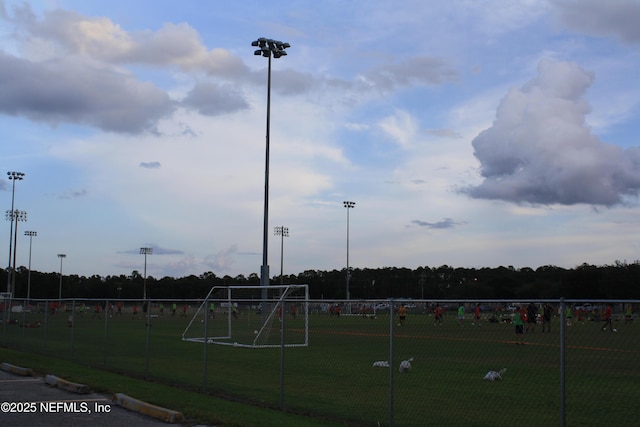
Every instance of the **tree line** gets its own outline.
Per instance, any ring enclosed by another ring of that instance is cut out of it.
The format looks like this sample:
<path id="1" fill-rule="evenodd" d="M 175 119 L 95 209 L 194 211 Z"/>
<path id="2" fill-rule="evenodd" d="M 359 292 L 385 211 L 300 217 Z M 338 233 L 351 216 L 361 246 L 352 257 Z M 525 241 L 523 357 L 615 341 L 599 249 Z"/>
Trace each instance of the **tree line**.
<path id="1" fill-rule="evenodd" d="M 350 299 L 376 299 L 399 298 L 426 299 L 529 299 L 542 298 L 603 299 L 640 299 L 640 260 L 632 263 L 618 262 L 612 265 L 599 266 L 583 264 L 571 269 L 554 266 L 542 266 L 536 269 L 526 267 L 518 269 L 512 267 L 480 268 L 466 268 L 449 266 L 408 268 L 386 267 L 373 269 L 367 268 L 354 268 L 350 270 L 349 291 Z M 31 271 L 30 297 L 36 299 L 57 299 L 62 282 L 62 298 L 75 298 L 142 299 L 145 278 L 136 270 L 131 275 L 95 276 L 63 275 L 61 283 L 59 273 Z M 193 299 L 205 297 L 213 286 L 240 285 L 260 285 L 260 279 L 257 274 L 218 277 L 215 273 L 209 271 L 198 276 L 192 275 L 179 278 L 165 277 L 158 279 L 151 276 L 146 277 L 147 297 L 158 299 Z M 347 295 L 347 280 L 346 269 L 328 271 L 308 270 L 296 275 L 274 276 L 271 284 L 308 284 L 311 299 L 345 299 Z M 16 269 L 14 298 L 23 298 L 27 296 L 29 272 L 26 267 Z M 7 282 L 7 270 L 0 270 L 0 290 Z"/>

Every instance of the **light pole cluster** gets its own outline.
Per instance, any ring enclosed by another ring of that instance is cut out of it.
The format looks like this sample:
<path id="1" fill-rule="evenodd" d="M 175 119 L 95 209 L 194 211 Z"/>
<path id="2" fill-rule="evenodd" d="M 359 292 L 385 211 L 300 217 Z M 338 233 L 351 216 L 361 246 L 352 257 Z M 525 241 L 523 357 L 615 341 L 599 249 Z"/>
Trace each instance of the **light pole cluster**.
<path id="1" fill-rule="evenodd" d="M 146 290 L 146 286 L 147 272 L 146 274 L 147 266 L 147 255 L 149 255 L 153 253 L 153 248 L 149 247 L 141 247 L 140 250 L 140 254 L 144 254 L 144 266 L 143 287 L 143 300 L 146 300 L 147 296 Z"/>
<path id="2" fill-rule="evenodd" d="M 12 244 L 12 238 L 15 240 L 13 223 L 16 218 L 14 207 L 15 197 L 15 182 L 22 180 L 25 174 L 21 172 L 9 171 L 7 173 L 8 179 L 12 181 L 12 196 L 11 211 L 7 211 L 7 218 L 10 222 L 9 249 L 9 256 L 7 274 L 7 292 L 12 293 L 12 283 L 15 283 L 15 272 L 12 272 L 11 264 L 12 258 L 12 251 L 15 251 L 15 244 Z M 17 231 L 15 233 L 17 236 Z M 17 230 L 17 223 L 16 228 Z"/>
<path id="3" fill-rule="evenodd" d="M 266 145 L 265 168 L 264 208 L 263 229 L 263 256 L 261 270 L 260 285 L 265 286 L 269 285 L 268 246 L 268 211 L 269 189 L 269 163 L 270 141 L 270 109 L 271 87 L 271 57 L 278 58 L 288 55 L 285 49 L 290 47 L 289 43 L 274 40 L 261 37 L 250 44 L 258 49 L 254 51 L 254 55 L 259 55 L 268 58 L 268 74 L 267 97 L 266 130 Z"/>
<path id="4" fill-rule="evenodd" d="M 346 254 L 347 254 L 346 259 L 346 299 L 349 300 L 350 298 L 350 292 L 349 288 L 350 282 L 349 254 L 349 210 L 355 207 L 355 202 L 351 201 L 344 201 L 343 204 L 347 211 L 347 229 L 346 240 L 347 244 L 346 249 L 347 249 Z"/>
<path id="5" fill-rule="evenodd" d="M 274 231 L 274 235 L 277 236 L 281 236 L 281 262 L 280 281 L 281 286 L 283 283 L 283 253 L 284 237 L 288 237 L 289 236 L 289 232 L 288 228 L 283 226 L 278 226 L 280 227 L 275 227 Z"/>
<path id="6" fill-rule="evenodd" d="M 15 295 L 15 277 L 16 265 L 17 245 L 18 223 L 21 221 L 27 221 L 27 212 L 14 209 L 10 211 L 6 211 L 6 219 L 11 221 L 12 223 L 15 222 L 15 227 L 11 227 L 13 228 L 13 263 L 12 267 L 10 266 L 11 275 L 11 279 L 10 288 L 7 292 L 11 292 L 12 296 Z"/>

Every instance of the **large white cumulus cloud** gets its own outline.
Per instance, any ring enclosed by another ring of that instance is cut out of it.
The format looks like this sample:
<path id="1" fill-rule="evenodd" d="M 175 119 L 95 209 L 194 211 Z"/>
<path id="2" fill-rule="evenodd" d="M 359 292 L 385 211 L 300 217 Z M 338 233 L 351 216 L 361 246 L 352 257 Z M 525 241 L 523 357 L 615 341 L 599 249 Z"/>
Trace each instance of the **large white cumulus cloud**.
<path id="1" fill-rule="evenodd" d="M 501 101 L 492 127 L 481 132 L 473 141 L 474 153 L 481 164 L 481 175 L 485 178 L 480 185 L 465 190 L 473 198 L 496 199 L 519 203 L 548 204 L 587 204 L 611 206 L 622 202 L 625 196 L 636 196 L 640 187 L 640 148 L 625 149 L 603 142 L 592 132 L 585 119 L 591 108 L 583 97 L 595 77 L 575 64 L 545 59 L 538 64 L 538 76 L 519 89 L 511 89 Z"/>

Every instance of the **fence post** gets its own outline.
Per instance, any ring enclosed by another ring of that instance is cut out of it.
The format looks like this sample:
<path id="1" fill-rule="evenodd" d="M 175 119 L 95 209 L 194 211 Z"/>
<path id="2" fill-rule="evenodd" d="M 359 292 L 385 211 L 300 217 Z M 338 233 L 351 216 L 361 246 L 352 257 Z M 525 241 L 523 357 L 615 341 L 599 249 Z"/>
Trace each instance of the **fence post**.
<path id="1" fill-rule="evenodd" d="M 146 360 L 145 375 L 145 379 L 149 379 L 149 370 L 150 348 L 150 341 L 151 319 L 150 315 L 151 311 L 151 300 L 149 299 L 143 302 L 143 308 L 146 302 L 147 313 L 146 311 L 147 316 L 146 325 Z"/>
<path id="2" fill-rule="evenodd" d="M 285 305 L 285 298 L 281 298 L 280 301 L 280 349 L 281 347 L 280 356 L 280 409 L 284 411 L 284 380 L 285 358 L 285 337 L 284 333 L 285 329 L 285 318 L 286 314 Z"/>
<path id="3" fill-rule="evenodd" d="M 105 306 L 106 310 L 105 315 L 104 336 L 103 341 L 103 365 L 106 369 L 107 363 L 108 341 L 108 323 L 110 302 L 108 298 L 105 302 Z"/>
<path id="4" fill-rule="evenodd" d="M 71 330 L 71 359 L 73 362 L 74 358 L 74 334 L 75 324 L 74 326 L 75 320 L 74 316 L 75 314 L 75 304 L 76 300 L 74 299 L 73 298 L 71 305 L 71 309 L 72 309 L 71 313 L 68 317 L 68 326 Z M 65 308 L 65 316 L 66 314 L 66 306 Z"/>
<path id="5" fill-rule="evenodd" d="M 26 316 L 27 302 L 26 299 L 22 305 L 22 336 L 21 345 L 20 349 L 24 351 L 25 332 L 26 330 Z"/>
<path id="6" fill-rule="evenodd" d="M 559 342 L 560 350 L 560 427 L 566 427 L 566 404 L 565 400 L 566 394 L 565 373 L 565 333 L 566 311 L 565 299 L 561 297 L 560 302 L 560 344 Z"/>
<path id="7" fill-rule="evenodd" d="M 210 314 L 209 311 L 209 305 L 210 303 L 208 299 L 205 299 L 204 304 L 205 309 L 204 312 L 205 316 L 204 323 L 204 338 L 203 359 L 204 357 L 203 364 L 203 393 L 206 393 L 207 387 L 207 377 L 208 371 L 207 373 L 208 363 L 208 322 Z"/>
<path id="8" fill-rule="evenodd" d="M 394 310 L 394 301 L 392 297 L 389 301 L 389 371 L 389 390 L 388 407 L 389 427 L 393 427 L 394 410 L 393 406 L 394 382 Z"/>
<path id="9" fill-rule="evenodd" d="M 43 348 L 43 353 L 46 354 L 46 350 L 47 332 L 48 321 L 49 305 L 49 301 L 47 298 L 45 301 L 44 312 L 45 312 L 44 323 L 44 327 Z"/>
<path id="10" fill-rule="evenodd" d="M 3 303 L 3 344 L 7 345 L 6 338 L 6 329 L 9 318 L 9 311 L 8 306 L 10 303 L 6 297 L 4 297 L 2 301 Z"/>

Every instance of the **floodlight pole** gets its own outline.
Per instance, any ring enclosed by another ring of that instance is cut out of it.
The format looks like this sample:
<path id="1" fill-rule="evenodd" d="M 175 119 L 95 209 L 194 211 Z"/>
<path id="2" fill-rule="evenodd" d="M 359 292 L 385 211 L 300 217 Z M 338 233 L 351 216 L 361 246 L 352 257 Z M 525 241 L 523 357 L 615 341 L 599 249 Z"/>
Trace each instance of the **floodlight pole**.
<path id="1" fill-rule="evenodd" d="M 12 251 L 12 238 L 14 234 L 13 225 L 14 216 L 13 215 L 14 210 L 15 192 L 15 181 L 22 180 L 25 174 L 21 172 L 7 171 L 8 179 L 12 181 L 12 196 L 10 224 L 9 245 L 9 253 L 7 273 L 7 292 L 11 294 L 12 288 L 12 276 L 14 276 L 11 271 Z"/>
<path id="2" fill-rule="evenodd" d="M 37 232 L 35 231 L 26 231 L 25 230 L 24 235 L 29 237 L 30 244 L 29 245 L 29 257 L 28 270 L 29 268 L 28 275 L 27 300 L 27 303 L 30 299 L 31 277 L 31 272 L 32 250 L 32 238 L 37 236 Z"/>
<path id="3" fill-rule="evenodd" d="M 147 272 L 146 274 L 147 266 L 147 255 L 149 255 L 153 253 L 153 248 L 149 247 L 141 247 L 140 250 L 140 254 L 144 254 L 144 268 L 143 289 L 143 300 L 146 301 L 147 295 L 146 290 L 146 286 Z"/>
<path id="4" fill-rule="evenodd" d="M 262 37 L 250 43 L 252 46 L 260 48 L 254 51 L 254 55 L 260 55 L 268 58 L 268 75 L 266 125 L 266 144 L 265 167 L 264 207 L 263 226 L 263 256 L 261 269 L 260 286 L 269 286 L 268 247 L 268 212 L 269 190 L 269 165 L 270 143 L 270 109 L 271 87 L 271 57 L 277 58 L 288 55 L 285 49 L 290 47 L 289 43 L 285 43 L 271 39 Z"/>
<path id="5" fill-rule="evenodd" d="M 13 231 L 14 235 L 12 236 L 14 240 L 13 243 L 13 266 L 9 268 L 14 272 L 11 276 L 10 291 L 13 297 L 15 294 L 15 277 L 16 263 L 17 247 L 17 243 L 18 221 L 27 221 L 27 212 L 14 209 L 15 210 L 10 211 L 6 211 L 6 218 L 11 220 L 12 222 L 15 221 L 15 227 L 13 227 Z"/>
<path id="6" fill-rule="evenodd" d="M 349 300 L 350 298 L 350 288 L 349 290 L 350 282 L 350 278 L 349 255 L 349 210 L 355 207 L 355 202 L 351 201 L 344 201 L 343 204 L 347 211 L 347 231 L 346 240 L 347 244 L 346 249 L 347 249 L 346 254 L 347 254 L 346 259 L 346 299 Z"/>
<path id="7" fill-rule="evenodd" d="M 60 258 L 60 269 L 59 288 L 59 301 L 61 304 L 62 296 L 62 277 L 63 279 L 62 272 L 62 266 L 63 260 L 66 256 L 66 254 L 60 253 L 56 255 Z"/>
<path id="8" fill-rule="evenodd" d="M 280 281 L 281 286 L 283 283 L 283 247 L 284 237 L 288 237 L 289 236 L 288 232 L 288 228 L 283 226 L 279 226 L 281 227 L 275 227 L 274 231 L 274 235 L 279 236 L 281 236 L 281 262 Z"/>

